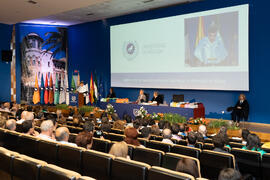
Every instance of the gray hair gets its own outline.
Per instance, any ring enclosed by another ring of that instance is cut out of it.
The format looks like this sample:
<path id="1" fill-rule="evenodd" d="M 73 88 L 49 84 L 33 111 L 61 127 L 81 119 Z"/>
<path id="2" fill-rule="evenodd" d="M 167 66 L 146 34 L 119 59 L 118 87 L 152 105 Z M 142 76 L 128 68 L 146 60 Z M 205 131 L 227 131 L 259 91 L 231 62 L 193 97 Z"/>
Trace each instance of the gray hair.
<path id="1" fill-rule="evenodd" d="M 52 121 L 51 120 L 47 120 L 42 122 L 40 127 L 42 132 L 47 132 L 45 131 L 53 130 L 54 126 Z"/>
<path id="2" fill-rule="evenodd" d="M 6 129 L 11 130 L 13 130 L 15 128 L 16 130 L 16 121 L 13 119 L 11 119 L 7 121 L 6 124 Z"/>
<path id="3" fill-rule="evenodd" d="M 32 120 L 30 121 L 34 120 L 34 116 L 33 112 L 27 112 L 24 117 L 25 120 Z"/>

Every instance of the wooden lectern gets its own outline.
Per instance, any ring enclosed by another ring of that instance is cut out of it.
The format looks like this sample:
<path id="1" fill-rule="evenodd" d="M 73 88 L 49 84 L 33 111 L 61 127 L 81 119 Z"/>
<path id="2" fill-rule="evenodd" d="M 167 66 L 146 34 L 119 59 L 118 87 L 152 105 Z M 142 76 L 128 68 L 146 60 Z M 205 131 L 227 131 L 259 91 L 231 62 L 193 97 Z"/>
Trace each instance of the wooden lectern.
<path id="1" fill-rule="evenodd" d="M 78 107 L 80 107 L 84 105 L 85 104 L 84 93 L 78 93 Z"/>

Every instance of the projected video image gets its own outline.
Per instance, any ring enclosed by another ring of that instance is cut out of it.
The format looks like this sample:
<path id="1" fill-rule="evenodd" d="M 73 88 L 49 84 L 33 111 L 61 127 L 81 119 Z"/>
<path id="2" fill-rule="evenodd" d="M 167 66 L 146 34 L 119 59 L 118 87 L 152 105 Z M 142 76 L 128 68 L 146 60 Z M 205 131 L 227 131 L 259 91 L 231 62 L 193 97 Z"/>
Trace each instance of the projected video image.
<path id="1" fill-rule="evenodd" d="M 238 53 L 238 12 L 231 12 L 229 13 L 225 13 L 213 15 L 203 16 L 185 19 L 185 65 L 191 67 L 214 66 L 239 66 Z"/>

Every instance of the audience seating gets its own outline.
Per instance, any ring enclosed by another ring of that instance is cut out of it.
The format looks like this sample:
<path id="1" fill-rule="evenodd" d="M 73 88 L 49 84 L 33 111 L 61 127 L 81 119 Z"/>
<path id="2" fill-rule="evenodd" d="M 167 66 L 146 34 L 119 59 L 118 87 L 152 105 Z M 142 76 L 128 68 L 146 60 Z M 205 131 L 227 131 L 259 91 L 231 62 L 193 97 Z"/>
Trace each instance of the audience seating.
<path id="1" fill-rule="evenodd" d="M 166 152 L 170 152 L 171 150 L 172 145 L 170 144 L 159 142 L 161 141 L 149 140 L 151 141 L 147 142 L 147 146 L 146 147 L 154 149 L 160 150 L 166 153 Z"/>
<path id="2" fill-rule="evenodd" d="M 2 128 L 0 128 L 0 146 L 4 146 L 4 142 L 5 132 L 6 130 Z"/>
<path id="3" fill-rule="evenodd" d="M 80 178 L 81 177 L 80 174 L 73 171 L 67 170 L 63 168 L 56 166 L 57 165 L 48 164 L 40 169 L 40 173 L 39 180 L 76 180 Z"/>
<path id="4" fill-rule="evenodd" d="M 124 134 L 124 131 L 123 130 L 111 128 L 111 131 L 109 132 L 122 135 Z"/>
<path id="5" fill-rule="evenodd" d="M 237 148 L 232 148 L 231 153 L 234 155 L 240 171 L 243 174 L 250 174 L 256 178 L 261 178 L 262 171 L 261 166 L 261 155 L 259 152 L 255 151 L 245 150 Z"/>
<path id="6" fill-rule="evenodd" d="M 213 143 L 211 138 L 206 138 L 205 140 L 204 138 L 204 143 L 207 143 L 212 144 Z"/>
<path id="7" fill-rule="evenodd" d="M 270 153 L 270 148 L 263 148 L 261 149 L 268 153 Z"/>
<path id="8" fill-rule="evenodd" d="M 146 148 L 147 144 L 148 141 L 150 141 L 144 138 L 138 138 L 139 141 L 141 145 L 145 146 Z"/>
<path id="9" fill-rule="evenodd" d="M 177 144 L 187 146 L 187 141 L 185 140 L 181 140 L 177 141 Z"/>
<path id="10" fill-rule="evenodd" d="M 231 142 L 240 143 L 241 144 L 242 143 L 242 139 L 239 139 L 229 138 L 230 143 Z"/>
<path id="11" fill-rule="evenodd" d="M 263 179 L 267 180 L 270 176 L 270 153 L 267 153 L 263 155 L 262 160 L 262 165 L 261 163 L 263 173 L 262 175 Z"/>
<path id="12" fill-rule="evenodd" d="M 229 144 L 231 147 L 232 148 L 240 148 L 241 149 L 244 145 L 245 144 L 234 142 L 229 142 Z"/>
<path id="13" fill-rule="evenodd" d="M 178 162 L 180 160 L 183 158 L 186 158 L 194 160 L 197 166 L 199 174 L 199 177 L 201 177 L 200 161 L 196 158 L 188 156 L 172 153 L 166 153 L 164 157 L 163 156 L 163 160 L 162 167 L 172 170 L 175 170 Z"/>
<path id="14" fill-rule="evenodd" d="M 155 180 L 159 179 L 166 180 L 194 180 L 194 177 L 188 174 L 182 173 L 175 171 L 167 169 L 160 167 L 152 166 L 154 167 L 150 168 L 148 175 L 148 180 Z"/>
<path id="15" fill-rule="evenodd" d="M 41 128 L 37 126 L 35 126 L 34 129 L 36 131 L 40 133 L 41 133 Z"/>
<path id="16" fill-rule="evenodd" d="M 233 155 L 228 153 L 214 152 L 216 151 L 207 150 L 203 150 L 200 156 L 200 159 L 202 176 L 206 178 L 213 179 L 217 178 L 219 174 L 220 171 L 225 168 L 235 168 L 235 160 Z"/>
<path id="17" fill-rule="evenodd" d="M 15 180 L 34 180 L 38 179 L 40 173 L 40 169 L 41 167 L 46 165 L 47 163 L 43 161 L 32 158 L 27 156 L 21 155 L 18 156 L 13 159 L 11 174 L 12 174 L 12 179 Z"/>
<path id="18" fill-rule="evenodd" d="M 8 150 L 4 148 L 0 147 L 0 162 L 1 160 L 0 167 L 0 174 L 1 180 L 11 180 L 12 177 L 11 176 L 12 160 L 14 157 L 11 151 Z"/>
<path id="19" fill-rule="evenodd" d="M 175 153 L 184 155 L 194 157 L 198 159 L 199 159 L 199 158 L 201 151 L 200 149 L 186 146 L 180 145 L 174 145 L 171 150 L 172 153 Z"/>
<path id="20" fill-rule="evenodd" d="M 164 137 L 160 136 L 151 135 L 149 139 L 150 140 L 162 141 L 164 139 L 162 138 Z"/>
<path id="21" fill-rule="evenodd" d="M 201 149 L 202 151 L 203 147 L 203 143 L 201 142 L 196 142 L 195 144 L 195 148 Z"/>
<path id="22" fill-rule="evenodd" d="M 123 141 L 125 137 L 126 136 L 118 134 L 112 133 L 108 133 L 108 136 L 107 134 L 106 139 L 110 140 L 111 141 Z"/>
<path id="23" fill-rule="evenodd" d="M 128 145 L 128 154 L 131 159 L 133 158 L 134 149 L 137 147 L 129 144 Z"/>
<path id="24" fill-rule="evenodd" d="M 65 126 L 69 129 L 70 133 L 74 133 L 77 134 L 83 131 L 83 128 L 72 126 Z"/>
<path id="25" fill-rule="evenodd" d="M 45 161 L 48 163 L 55 164 L 57 164 L 57 153 L 59 144 L 55 142 L 52 141 L 40 140 L 38 144 L 38 149 L 37 154 L 38 159 Z"/>
<path id="26" fill-rule="evenodd" d="M 111 142 L 111 141 L 104 139 L 97 138 L 93 138 L 93 142 L 92 147 L 91 149 L 102 152 L 106 153 L 109 152 L 109 145 Z"/>
<path id="27" fill-rule="evenodd" d="M 106 179 L 110 179 L 111 166 L 112 160 L 115 157 L 111 155 L 106 153 L 99 152 L 92 150 L 87 150 L 82 153 L 82 175 L 94 177 L 93 178 L 104 180 Z"/>
<path id="28" fill-rule="evenodd" d="M 80 173 L 81 167 L 81 159 L 82 153 L 85 149 L 84 148 L 76 147 L 65 145 L 59 145 L 57 155 L 57 159 L 58 163 L 57 164 L 61 167 L 78 172 Z"/>
<path id="29" fill-rule="evenodd" d="M 162 160 L 162 156 L 163 158 L 164 153 L 163 151 L 147 148 L 136 147 L 134 150 L 133 155 L 133 160 L 143 162 L 148 164 L 152 166 L 161 166 Z"/>
<path id="30" fill-rule="evenodd" d="M 10 150 L 13 151 L 18 151 L 18 140 L 21 133 L 20 133 L 13 131 L 6 130 L 4 136 L 4 146 L 5 148 Z"/>
<path id="31" fill-rule="evenodd" d="M 147 179 L 148 169 L 150 169 L 150 165 L 132 160 L 129 160 L 125 158 L 114 158 L 112 162 L 111 175 L 111 179 L 114 180 L 127 180 L 125 179 L 132 180 L 145 180 Z"/>
<path id="32" fill-rule="evenodd" d="M 213 144 L 208 143 L 204 143 L 203 146 L 203 150 L 213 150 L 215 148 Z"/>
<path id="33" fill-rule="evenodd" d="M 39 139 L 35 137 L 28 135 L 22 135 L 19 137 L 18 144 L 18 152 L 25 155 L 36 158 L 38 158 L 37 154 L 38 150 L 38 147 Z"/>
<path id="34" fill-rule="evenodd" d="M 75 143 L 75 140 L 78 134 L 72 133 L 70 133 L 69 136 L 69 140 L 68 141 L 72 143 Z"/>

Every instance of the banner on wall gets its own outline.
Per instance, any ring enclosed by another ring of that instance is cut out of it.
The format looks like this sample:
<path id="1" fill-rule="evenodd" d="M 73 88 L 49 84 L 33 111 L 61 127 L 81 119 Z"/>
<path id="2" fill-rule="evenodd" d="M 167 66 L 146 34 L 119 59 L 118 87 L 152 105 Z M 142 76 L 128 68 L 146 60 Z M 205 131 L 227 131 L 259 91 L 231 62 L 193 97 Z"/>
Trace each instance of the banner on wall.
<path id="1" fill-rule="evenodd" d="M 21 35 L 21 74 L 21 102 L 32 103 L 33 96 L 35 88 L 35 76 L 37 76 L 39 87 L 41 87 L 42 78 L 47 76 L 48 80 L 52 79 L 53 84 L 52 87 L 54 88 L 56 83 L 59 85 L 61 81 L 63 81 L 64 87 L 67 82 L 67 60 L 66 56 L 67 42 L 67 29 L 60 27 L 53 27 L 49 26 L 40 28 L 28 26 L 23 28 Z"/>

